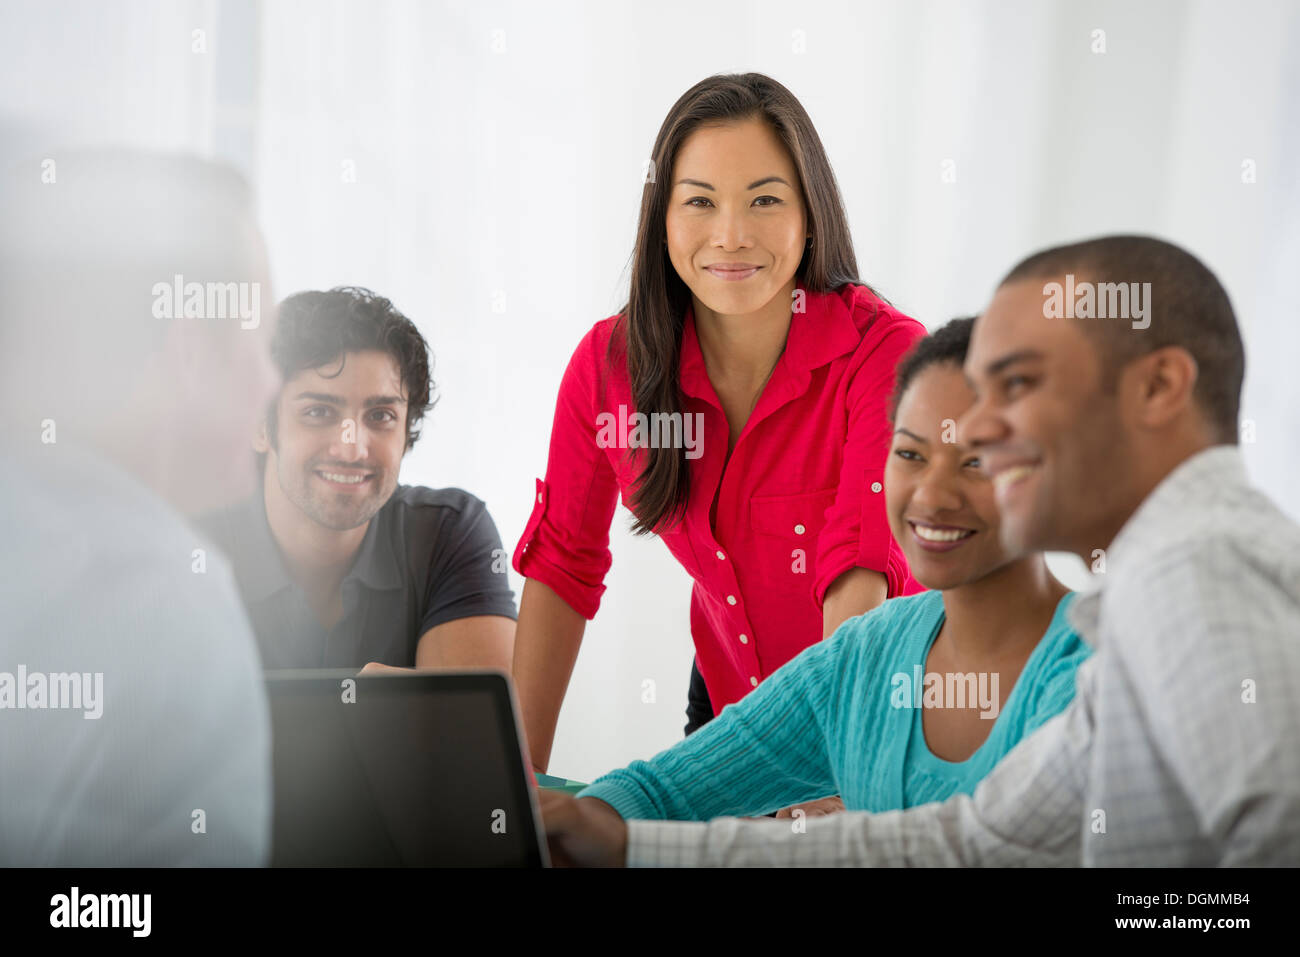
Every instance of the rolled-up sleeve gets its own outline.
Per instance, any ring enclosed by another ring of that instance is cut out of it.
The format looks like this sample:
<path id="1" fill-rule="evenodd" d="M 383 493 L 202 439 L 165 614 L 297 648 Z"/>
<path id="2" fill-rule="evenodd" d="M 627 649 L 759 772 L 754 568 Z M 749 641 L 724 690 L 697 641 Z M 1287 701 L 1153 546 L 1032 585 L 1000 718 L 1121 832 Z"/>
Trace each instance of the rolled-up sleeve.
<path id="1" fill-rule="evenodd" d="M 595 616 L 605 587 L 603 583 L 612 561 L 609 546 L 609 531 L 618 498 L 618 479 L 605 451 L 597 445 L 598 385 L 602 380 L 606 337 L 599 332 L 611 323 L 607 320 L 593 328 L 578 345 L 563 376 L 556 403 L 545 480 L 537 479 L 532 512 L 511 559 L 515 572 L 546 584 L 587 620 Z"/>
<path id="2" fill-rule="evenodd" d="M 885 574 L 888 586 L 887 597 L 902 595 L 911 579 L 906 558 L 890 532 L 885 506 L 884 483 L 885 462 L 890 444 L 890 429 L 887 414 L 888 399 L 893 390 L 898 361 L 926 332 L 919 322 L 896 318 L 887 332 L 873 344 L 864 340 L 862 358 L 847 388 L 848 415 L 840 478 L 835 501 L 827 511 L 825 524 L 818 540 L 814 599 L 821 608 L 826 592 L 835 579 L 851 568 L 862 567 Z"/>

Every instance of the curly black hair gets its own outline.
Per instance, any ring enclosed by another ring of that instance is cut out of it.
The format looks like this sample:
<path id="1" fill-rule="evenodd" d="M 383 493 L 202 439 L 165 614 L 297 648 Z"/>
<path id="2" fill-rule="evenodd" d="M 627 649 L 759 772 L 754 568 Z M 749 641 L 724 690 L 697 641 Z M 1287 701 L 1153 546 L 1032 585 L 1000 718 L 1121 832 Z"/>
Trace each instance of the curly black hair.
<path id="1" fill-rule="evenodd" d="M 969 346 L 971 334 L 976 317 L 954 318 L 938 329 L 918 341 L 900 361 L 896 369 L 896 384 L 888 405 L 888 417 L 891 424 L 895 421 L 898 407 L 903 395 L 919 373 L 930 366 L 942 363 L 953 364 L 960 370 L 965 360 Z"/>
<path id="2" fill-rule="evenodd" d="M 374 349 L 391 355 L 398 365 L 407 402 L 406 451 L 413 447 L 420 434 L 420 422 L 435 403 L 428 344 L 412 321 L 395 308 L 390 300 L 362 287 L 340 286 L 327 291 L 304 291 L 288 297 L 279 305 L 278 319 L 270 351 L 284 381 L 305 369 L 315 369 L 338 360 L 341 374 L 347 353 Z M 274 401 L 267 417 L 268 438 L 274 448 L 276 441 L 276 418 Z"/>

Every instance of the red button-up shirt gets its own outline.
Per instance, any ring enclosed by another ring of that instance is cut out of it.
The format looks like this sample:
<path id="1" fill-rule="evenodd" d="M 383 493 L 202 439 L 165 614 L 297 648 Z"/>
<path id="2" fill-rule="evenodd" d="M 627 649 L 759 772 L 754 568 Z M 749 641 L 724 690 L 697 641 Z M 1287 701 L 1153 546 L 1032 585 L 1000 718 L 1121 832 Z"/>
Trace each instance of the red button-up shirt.
<path id="1" fill-rule="evenodd" d="M 688 413 L 702 413 L 702 455 L 688 460 L 691 489 L 684 520 L 660 537 L 694 580 L 690 618 L 699 667 L 715 712 L 744 696 L 763 679 L 823 635 L 822 601 L 828 586 L 855 565 L 885 574 L 890 597 L 921 591 L 888 527 L 883 494 L 884 465 L 891 439 L 886 407 L 899 358 L 926 332 L 921 324 L 895 310 L 861 286 L 847 285 L 832 293 L 805 292 L 804 312 L 793 312 L 785 349 L 727 461 L 729 424 L 705 368 L 691 309 L 686 314 L 680 353 L 680 383 Z M 620 492 L 630 502 L 644 449 L 632 454 L 599 438 L 603 412 L 626 422 L 635 410 L 625 363 L 608 363 L 605 350 L 617 316 L 598 321 L 576 348 L 559 388 L 545 480 L 537 480 L 534 508 L 512 558 L 517 573 L 545 583 L 588 620 L 596 614 L 610 565 L 609 531 Z M 716 495 L 716 528 L 709 520 Z"/>

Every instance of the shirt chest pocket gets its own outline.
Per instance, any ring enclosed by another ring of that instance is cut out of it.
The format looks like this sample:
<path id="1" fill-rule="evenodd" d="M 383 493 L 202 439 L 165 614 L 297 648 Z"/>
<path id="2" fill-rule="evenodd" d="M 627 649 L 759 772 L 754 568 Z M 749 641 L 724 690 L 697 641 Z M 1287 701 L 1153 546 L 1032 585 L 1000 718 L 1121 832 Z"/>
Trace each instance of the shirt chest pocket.
<path id="1" fill-rule="evenodd" d="M 825 523 L 825 513 L 835 501 L 837 490 L 833 488 L 794 495 L 752 497 L 750 501 L 750 524 L 752 531 L 764 541 L 784 540 L 791 548 L 800 547 L 811 553 L 815 550 L 817 539 Z"/>

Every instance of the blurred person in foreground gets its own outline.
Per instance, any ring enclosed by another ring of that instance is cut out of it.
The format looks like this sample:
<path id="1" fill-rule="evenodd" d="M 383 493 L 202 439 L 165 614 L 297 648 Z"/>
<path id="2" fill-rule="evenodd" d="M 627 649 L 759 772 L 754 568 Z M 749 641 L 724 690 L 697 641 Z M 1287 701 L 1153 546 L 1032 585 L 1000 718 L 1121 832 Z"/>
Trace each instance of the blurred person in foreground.
<path id="1" fill-rule="evenodd" d="M 8 462 L 0 482 L 0 521 L 9 544 L 0 563 L 0 764 L 0 864 L 86 866 L 261 865 L 269 853 L 271 802 L 269 718 L 254 641 L 227 563 L 186 518 L 249 494 L 255 478 L 245 436 L 279 382 L 265 347 L 274 309 L 265 254 L 244 180 L 229 169 L 193 158 L 108 150 L 53 154 L 0 173 L 0 359 Z"/>

